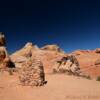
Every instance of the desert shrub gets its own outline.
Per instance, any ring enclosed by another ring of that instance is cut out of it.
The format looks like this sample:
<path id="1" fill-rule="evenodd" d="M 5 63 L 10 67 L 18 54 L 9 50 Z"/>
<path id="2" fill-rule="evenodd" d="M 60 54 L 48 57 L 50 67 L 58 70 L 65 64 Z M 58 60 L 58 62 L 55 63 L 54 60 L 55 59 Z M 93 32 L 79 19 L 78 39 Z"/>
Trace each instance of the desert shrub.
<path id="1" fill-rule="evenodd" d="M 55 69 L 53 69 L 53 73 L 56 74 L 57 72 L 57 70 Z"/>
<path id="2" fill-rule="evenodd" d="M 100 76 L 98 76 L 97 79 L 97 81 L 100 81 Z"/>
<path id="3" fill-rule="evenodd" d="M 9 75 L 13 75 L 13 73 L 14 69 L 10 68 L 8 68 Z"/>
<path id="4" fill-rule="evenodd" d="M 62 68 L 58 70 L 60 71 L 58 72 L 62 73 L 66 73 L 68 71 Z"/>
<path id="5" fill-rule="evenodd" d="M 91 80 L 92 79 L 90 75 L 84 75 L 86 74 L 82 75 L 81 76 L 81 77 Z"/>
<path id="6" fill-rule="evenodd" d="M 87 79 L 91 80 L 91 76 L 87 75 L 89 76 L 86 76 Z"/>

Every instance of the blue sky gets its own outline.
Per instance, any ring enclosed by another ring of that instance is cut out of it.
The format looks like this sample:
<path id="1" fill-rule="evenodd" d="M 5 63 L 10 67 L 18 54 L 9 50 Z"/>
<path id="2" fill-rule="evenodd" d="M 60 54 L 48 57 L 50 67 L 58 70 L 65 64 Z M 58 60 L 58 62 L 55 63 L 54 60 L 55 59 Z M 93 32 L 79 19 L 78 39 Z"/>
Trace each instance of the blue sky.
<path id="1" fill-rule="evenodd" d="M 56 44 L 61 47 L 61 48 L 67 52 L 69 52 L 73 51 L 77 49 L 94 49 L 98 47 L 99 47 L 100 39 L 99 40 L 99 35 L 98 35 L 94 33 L 92 35 L 92 32 L 89 36 L 89 34 L 78 35 L 74 34 L 69 36 L 70 35 L 66 35 L 66 33 L 56 33 L 58 34 L 52 33 L 25 33 L 21 32 L 20 34 L 20 32 L 16 33 L 12 32 L 9 32 L 5 33 L 7 41 L 7 45 L 9 52 L 13 52 L 21 48 L 28 42 L 33 42 L 31 43 L 36 44 L 40 47 L 41 47 L 48 44 Z"/>
<path id="2" fill-rule="evenodd" d="M 100 1 L 98 0 L 41 0 L 20 0 L 22 1 L 17 0 L 17 1 L 10 0 L 8 1 L 1 1 L 0 12 L 0 31 L 6 32 L 5 33 L 5 35 L 7 39 L 7 45 L 9 52 L 13 52 L 18 49 L 19 49 L 24 46 L 24 44 L 28 42 L 29 41 L 33 42 L 33 44 L 37 44 L 39 47 L 43 46 L 47 44 L 57 44 L 67 52 L 69 52 L 73 51 L 77 49 L 94 49 L 100 47 Z"/>

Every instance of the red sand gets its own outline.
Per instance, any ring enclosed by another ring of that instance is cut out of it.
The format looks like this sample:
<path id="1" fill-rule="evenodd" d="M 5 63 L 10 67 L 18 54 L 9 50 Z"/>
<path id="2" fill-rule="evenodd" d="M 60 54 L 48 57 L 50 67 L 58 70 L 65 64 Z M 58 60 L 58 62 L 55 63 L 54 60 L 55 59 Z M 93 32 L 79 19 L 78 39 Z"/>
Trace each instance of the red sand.
<path id="1" fill-rule="evenodd" d="M 19 83 L 18 77 L 17 75 L 9 76 L 8 73 L 5 73 L 1 74 L 0 72 L 0 100 L 100 100 L 100 82 L 94 81 L 96 80 L 91 80 L 80 78 L 74 76 L 70 76 L 59 74 L 51 75 L 53 74 L 48 74 L 46 75 L 46 79 L 48 82 L 45 86 L 41 87 L 32 87 L 34 88 L 27 86 L 21 86 Z"/>

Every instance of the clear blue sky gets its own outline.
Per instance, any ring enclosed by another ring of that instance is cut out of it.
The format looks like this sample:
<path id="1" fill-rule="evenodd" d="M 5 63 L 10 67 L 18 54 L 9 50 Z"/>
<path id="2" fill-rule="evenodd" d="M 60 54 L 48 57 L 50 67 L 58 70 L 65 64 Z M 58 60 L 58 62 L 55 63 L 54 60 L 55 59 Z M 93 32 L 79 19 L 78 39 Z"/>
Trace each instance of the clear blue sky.
<path id="1" fill-rule="evenodd" d="M 35 44 L 39 45 L 40 47 L 47 44 L 57 44 L 66 51 L 70 52 L 71 51 L 78 49 L 94 49 L 98 47 L 100 47 L 100 1 L 98 0 L 27 0 L 18 0 L 16 1 L 11 0 L 7 1 L 1 1 L 0 4 L 0 31 L 7 32 L 5 33 L 7 40 L 7 45 L 9 52 L 13 52 L 18 49 L 22 47 L 23 47 L 26 42 L 31 41 Z"/>

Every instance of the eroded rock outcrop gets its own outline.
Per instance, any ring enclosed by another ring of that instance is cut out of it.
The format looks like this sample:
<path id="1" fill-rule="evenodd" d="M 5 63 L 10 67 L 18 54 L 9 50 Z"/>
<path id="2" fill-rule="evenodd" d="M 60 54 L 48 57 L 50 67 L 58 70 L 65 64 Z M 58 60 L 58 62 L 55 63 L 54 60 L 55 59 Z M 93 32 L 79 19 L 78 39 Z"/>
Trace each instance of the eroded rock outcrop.
<path id="1" fill-rule="evenodd" d="M 27 42 L 29 43 L 26 43 L 24 47 L 21 49 L 17 51 L 11 55 L 11 57 L 14 61 L 14 57 L 15 59 L 19 56 L 28 57 L 30 57 L 32 56 L 32 52 L 35 51 L 37 51 L 39 49 L 35 44 L 34 46 L 31 42 Z"/>
<path id="2" fill-rule="evenodd" d="M 5 65 L 4 62 L 5 64 L 5 60 L 6 59 L 6 60 L 6 64 L 7 63 L 7 60 L 8 60 L 9 62 L 9 59 L 8 59 L 5 58 L 7 58 L 8 58 L 8 55 L 5 45 L 6 41 L 5 42 L 5 37 L 3 33 L 4 32 L 0 32 L 0 67 L 1 69 L 7 66 L 3 66 Z"/>
<path id="3" fill-rule="evenodd" d="M 13 62 L 11 60 L 8 54 L 5 44 L 6 44 L 6 40 L 3 32 L 0 32 L 0 69 L 3 70 L 1 69 L 5 70 L 8 69 L 9 71 L 10 68 L 14 68 L 15 66 Z"/>
<path id="4" fill-rule="evenodd" d="M 64 53 L 64 52 L 59 46 L 55 45 L 47 45 L 43 47 L 40 49 L 45 50 L 54 51 Z"/>
<path id="5" fill-rule="evenodd" d="M 14 62 L 17 68 L 21 68 L 23 63 L 27 61 L 28 59 L 28 58 L 32 57 L 32 55 L 33 51 L 37 51 L 39 49 L 35 44 L 34 46 L 31 42 L 27 42 L 29 43 L 26 43 L 24 47 L 21 49 L 17 51 L 10 56 L 12 61 Z"/>
<path id="6" fill-rule="evenodd" d="M 68 73 L 76 75 L 79 75 L 80 73 L 80 69 L 79 64 L 75 56 L 73 55 L 68 55 L 70 56 L 62 57 L 62 59 L 58 60 L 55 64 L 55 65 L 53 69 L 54 72 L 63 73 Z"/>
<path id="7" fill-rule="evenodd" d="M 33 86 L 41 86 L 45 84 L 46 84 L 45 77 L 45 75 L 43 65 L 41 61 L 37 58 L 33 59 L 32 58 L 28 59 L 24 64 L 23 62 L 23 67 L 21 67 L 21 69 L 19 73 L 19 78 L 22 85 Z"/>
<path id="8" fill-rule="evenodd" d="M 57 51 L 43 50 L 39 48 L 35 45 L 34 45 L 31 43 L 27 43 L 23 48 L 17 51 L 10 56 L 12 60 L 15 64 L 17 68 L 21 68 L 23 63 L 27 61 L 28 58 L 32 57 L 34 60 L 35 56 L 38 56 L 41 61 L 42 62 L 44 66 L 45 72 L 50 73 L 48 72 L 52 72 L 52 67 L 53 69 L 52 65 L 53 67 L 55 60 L 59 57 L 61 57 L 66 54 L 62 53 L 61 53 Z"/>

